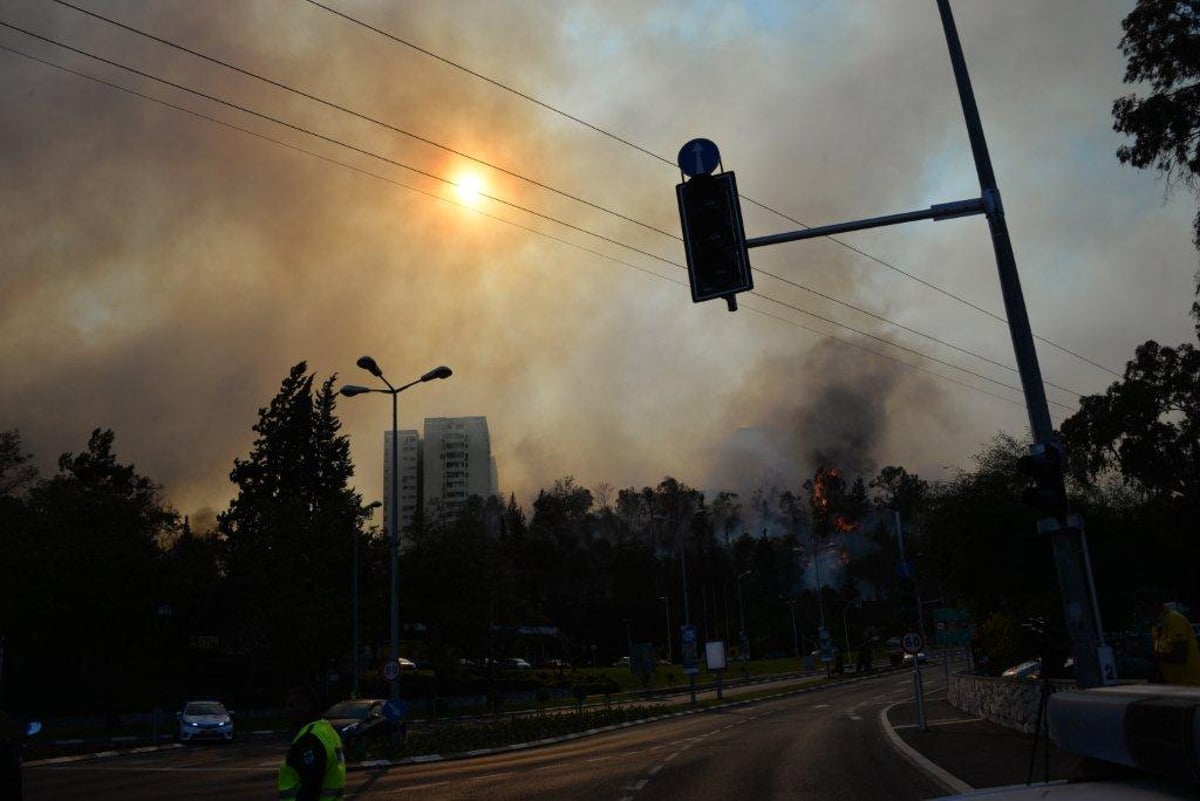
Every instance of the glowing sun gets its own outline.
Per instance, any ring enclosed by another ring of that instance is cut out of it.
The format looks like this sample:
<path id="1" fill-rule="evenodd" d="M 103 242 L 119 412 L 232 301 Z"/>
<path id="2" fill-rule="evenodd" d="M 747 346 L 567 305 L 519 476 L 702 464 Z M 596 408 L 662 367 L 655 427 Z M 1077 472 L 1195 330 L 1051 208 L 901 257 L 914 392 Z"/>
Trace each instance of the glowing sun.
<path id="1" fill-rule="evenodd" d="M 483 178 L 477 173 L 469 173 L 459 176 L 454 183 L 455 191 L 460 201 L 472 207 L 477 206 L 482 197 L 484 186 Z"/>

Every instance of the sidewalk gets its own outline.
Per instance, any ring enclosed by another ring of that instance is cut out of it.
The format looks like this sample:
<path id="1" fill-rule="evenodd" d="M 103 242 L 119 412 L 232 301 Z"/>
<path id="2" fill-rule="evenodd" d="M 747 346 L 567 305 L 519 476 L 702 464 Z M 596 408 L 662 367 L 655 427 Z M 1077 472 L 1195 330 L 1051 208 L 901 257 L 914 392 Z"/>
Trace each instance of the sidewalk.
<path id="1" fill-rule="evenodd" d="M 924 705 L 926 729 L 919 728 L 915 703 L 911 701 L 896 704 L 884 710 L 880 717 L 885 730 L 902 754 L 945 787 L 947 793 L 964 793 L 974 789 L 1024 784 L 1031 779 L 1035 783 L 1061 780 L 1079 776 L 1083 770 L 1084 759 L 1058 750 L 1044 734 L 1037 739 L 1035 752 L 1035 738 L 967 714 L 953 707 L 944 699 L 927 700 Z M 1034 770 L 1030 776 L 1031 758 Z"/>

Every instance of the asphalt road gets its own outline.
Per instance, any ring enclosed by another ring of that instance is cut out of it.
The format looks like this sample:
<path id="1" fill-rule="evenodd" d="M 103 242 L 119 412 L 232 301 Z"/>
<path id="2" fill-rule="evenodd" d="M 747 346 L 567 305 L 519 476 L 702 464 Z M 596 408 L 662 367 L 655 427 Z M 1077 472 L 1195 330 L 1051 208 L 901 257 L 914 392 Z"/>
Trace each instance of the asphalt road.
<path id="1" fill-rule="evenodd" d="M 398 766 L 388 770 L 351 770 L 345 796 L 350 799 L 583 799 L 602 801 L 654 801 L 658 799 L 924 799 L 943 793 L 892 749 L 880 727 L 880 709 L 911 697 L 911 677 L 893 673 L 851 684 L 783 698 L 678 717 L 549 746 L 469 759 Z M 26 798 L 35 801 L 178 799 L 273 799 L 275 772 L 286 746 L 282 739 L 258 740 L 245 738 L 232 746 L 210 745 L 26 768 Z M 927 671 L 926 690 L 935 692 L 941 683 L 941 670 Z"/>

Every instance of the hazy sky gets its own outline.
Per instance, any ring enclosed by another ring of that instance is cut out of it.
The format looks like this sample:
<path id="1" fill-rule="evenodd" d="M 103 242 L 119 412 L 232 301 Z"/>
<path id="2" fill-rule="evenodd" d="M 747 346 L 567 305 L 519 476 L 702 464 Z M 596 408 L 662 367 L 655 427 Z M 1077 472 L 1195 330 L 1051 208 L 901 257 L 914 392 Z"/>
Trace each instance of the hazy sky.
<path id="1" fill-rule="evenodd" d="M 0 429 L 17 428 L 47 475 L 61 452 L 83 450 L 91 428 L 114 428 L 118 457 L 160 483 L 177 509 L 204 519 L 228 503 L 232 460 L 248 453 L 257 416 L 295 362 L 351 383 L 371 383 L 354 359 L 370 353 L 395 384 L 447 363 L 456 375 L 401 394 L 401 427 L 416 428 L 424 417 L 486 415 L 503 491 L 523 502 L 568 473 L 585 485 L 644 486 L 670 474 L 697 487 L 750 489 L 772 472 L 790 484 L 822 460 L 854 473 L 900 463 L 932 479 L 963 465 L 1000 429 L 1022 436 L 1028 424 L 1014 372 L 819 297 L 798 284 L 1007 366 L 1015 364 L 1005 325 L 922 281 L 1000 316 L 1004 314 L 987 227 L 982 217 L 892 227 L 840 237 L 869 257 L 825 240 L 752 250 L 758 297 L 742 296 L 740 312 L 690 301 L 674 193 L 678 148 L 697 135 L 716 140 L 744 195 L 811 226 L 917 209 L 980 194 L 934 0 L 831 2 L 379 2 L 327 0 L 330 7 L 626 140 L 613 138 L 304 0 L 75 0 L 94 12 L 428 140 L 422 142 L 47 0 L 0 0 L 0 21 L 241 107 L 236 109 L 0 26 L 0 45 L 157 99 L 158 103 L 0 49 Z M 1119 27 L 1133 0 L 958 0 L 954 7 L 1006 210 L 1034 333 L 1119 373 L 1139 342 L 1188 340 L 1196 253 L 1189 240 L 1194 201 L 1117 162 L 1110 103 L 1125 91 Z M 379 497 L 387 398 L 372 395 L 339 402 L 365 500 Z M 1115 376 L 1041 341 L 1037 345 L 1046 381 L 1083 394 L 1102 391 Z M 797 224 L 743 202 L 750 237 L 794 229 Z M 1056 425 L 1077 406 L 1077 394 L 1048 386 Z M 474 197 L 432 177 L 480 184 L 492 199 Z"/>

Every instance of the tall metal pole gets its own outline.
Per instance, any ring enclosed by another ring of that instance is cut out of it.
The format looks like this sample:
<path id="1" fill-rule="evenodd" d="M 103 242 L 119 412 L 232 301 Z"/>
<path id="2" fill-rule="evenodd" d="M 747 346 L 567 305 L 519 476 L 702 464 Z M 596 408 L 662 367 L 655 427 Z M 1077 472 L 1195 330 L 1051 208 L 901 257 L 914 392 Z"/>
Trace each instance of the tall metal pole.
<path id="1" fill-rule="evenodd" d="M 672 636 L 669 611 L 669 596 L 661 596 L 661 599 L 664 603 L 664 608 L 666 616 L 666 635 L 667 657 L 668 663 L 673 663 L 672 646 Z"/>
<path id="2" fill-rule="evenodd" d="M 744 663 L 748 661 L 749 653 L 749 644 L 748 633 L 746 628 L 741 580 L 750 571 L 746 571 L 737 577 L 737 583 L 740 623 L 741 628 L 740 635 L 741 659 Z"/>
<path id="3" fill-rule="evenodd" d="M 797 660 L 801 660 L 800 648 L 795 613 L 796 600 L 792 600 L 788 602 L 791 613 L 791 619 L 793 634 L 795 652 Z"/>
<path id="4" fill-rule="evenodd" d="M 358 581 L 358 544 L 359 532 L 357 526 L 352 530 L 353 542 L 353 566 L 352 589 L 353 627 L 353 655 L 352 664 L 353 674 L 352 697 L 357 699 L 359 695 L 359 604 Z"/>
<path id="5" fill-rule="evenodd" d="M 976 168 L 993 245 L 1010 334 L 1025 397 L 1030 425 L 1037 444 L 1047 447 L 1058 447 L 1054 432 L 1002 204 L 960 41 L 948 0 L 937 0 Z M 1081 518 L 1070 522 L 1065 507 L 1057 518 L 1039 522 L 1039 530 L 1050 532 L 1067 621 L 1067 628 L 1073 643 L 1077 685 L 1087 688 L 1104 684 L 1100 665 L 1103 639 L 1096 610 L 1098 606 L 1087 555 Z"/>
<path id="6" fill-rule="evenodd" d="M 686 562 L 686 534 L 680 536 L 678 525 L 675 532 L 680 540 L 679 545 L 682 572 L 684 625 L 690 627 L 690 614 L 688 594 L 688 584 Z M 690 703 L 696 704 L 695 675 L 688 672 Z"/>
<path id="7" fill-rule="evenodd" d="M 391 638 L 390 657 L 393 664 L 398 664 L 399 654 L 398 561 L 399 538 L 398 531 L 399 504 L 398 495 L 399 474 L 398 469 L 398 391 L 392 390 L 392 421 L 390 511 L 389 518 L 390 550 L 390 634 Z M 400 696 L 399 678 L 391 683 L 390 699 L 398 700 Z"/>

